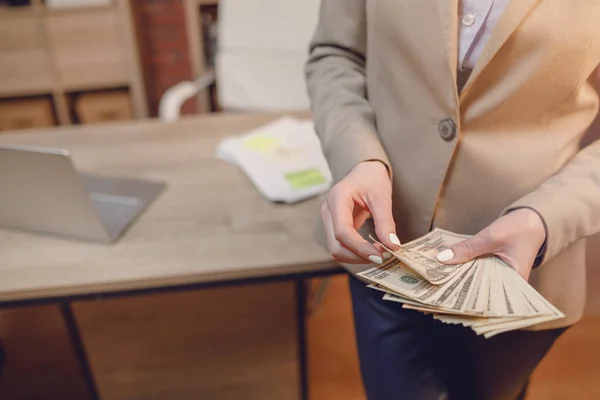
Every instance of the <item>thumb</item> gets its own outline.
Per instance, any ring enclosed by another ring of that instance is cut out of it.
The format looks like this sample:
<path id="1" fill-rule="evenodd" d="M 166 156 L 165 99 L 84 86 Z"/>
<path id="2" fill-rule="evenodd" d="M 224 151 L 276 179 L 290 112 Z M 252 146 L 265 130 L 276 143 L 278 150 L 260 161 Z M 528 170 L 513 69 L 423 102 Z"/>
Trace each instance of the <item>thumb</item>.
<path id="1" fill-rule="evenodd" d="M 387 247 L 393 250 L 398 250 L 401 244 L 396 234 L 395 224 L 392 213 L 392 203 L 391 194 L 387 195 L 384 193 L 376 193 L 367 199 L 370 213 L 372 214 L 375 227 L 376 234 L 379 240 Z"/>
<path id="2" fill-rule="evenodd" d="M 482 255 L 493 252 L 494 250 L 494 244 L 486 237 L 477 235 L 455 244 L 448 249 L 439 252 L 436 256 L 439 262 L 446 264 L 459 264 L 464 263 Z"/>

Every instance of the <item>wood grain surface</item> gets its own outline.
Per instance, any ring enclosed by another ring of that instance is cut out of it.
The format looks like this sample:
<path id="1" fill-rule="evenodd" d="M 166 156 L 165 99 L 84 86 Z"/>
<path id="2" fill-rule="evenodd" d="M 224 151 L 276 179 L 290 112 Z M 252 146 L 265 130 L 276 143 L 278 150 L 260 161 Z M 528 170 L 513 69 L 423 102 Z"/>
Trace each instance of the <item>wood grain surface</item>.
<path id="1" fill-rule="evenodd" d="M 221 114 L 216 116 L 187 118 L 168 124 L 152 121 L 106 124 L 92 126 L 54 128 L 26 134 L 0 134 L 0 144 L 16 144 L 63 148 L 70 151 L 75 164 L 80 171 L 107 176 L 142 178 L 167 182 L 168 188 L 116 244 L 106 245 L 0 229 L 0 301 L 29 298 L 98 292 L 275 275 L 334 268 L 326 251 L 315 242 L 313 235 L 318 218 L 318 198 L 294 205 L 274 204 L 265 200 L 240 170 L 214 157 L 216 145 L 225 137 L 242 133 L 276 118 L 272 115 Z"/>

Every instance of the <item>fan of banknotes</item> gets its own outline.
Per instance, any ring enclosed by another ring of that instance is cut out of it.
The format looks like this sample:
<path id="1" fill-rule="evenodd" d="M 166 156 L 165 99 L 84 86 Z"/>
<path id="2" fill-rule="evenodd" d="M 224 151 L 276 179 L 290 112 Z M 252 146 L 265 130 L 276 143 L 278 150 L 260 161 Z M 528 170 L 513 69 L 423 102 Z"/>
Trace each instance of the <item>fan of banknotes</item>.
<path id="1" fill-rule="evenodd" d="M 439 229 L 435 229 L 426 235 L 411 242 L 402 245 L 398 252 L 387 249 L 393 256 L 381 265 L 358 274 L 371 282 L 370 288 L 384 292 L 383 299 L 403 303 L 403 307 L 430 314 L 436 319 L 449 324 L 461 324 L 488 338 L 504 332 L 520 329 L 557 319 L 564 318 L 564 314 L 557 309 L 522 278 L 516 271 L 497 256 L 487 255 L 462 264 L 448 265 L 439 263 L 435 257 L 438 252 L 470 237 Z M 370 238 L 384 247 L 384 245 Z"/>

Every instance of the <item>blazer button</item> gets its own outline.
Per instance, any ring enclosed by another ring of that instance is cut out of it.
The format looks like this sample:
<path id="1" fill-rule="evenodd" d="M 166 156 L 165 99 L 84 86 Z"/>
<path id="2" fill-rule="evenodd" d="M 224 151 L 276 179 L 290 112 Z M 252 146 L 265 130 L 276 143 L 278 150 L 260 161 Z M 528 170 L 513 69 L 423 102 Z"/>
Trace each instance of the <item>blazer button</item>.
<path id="1" fill-rule="evenodd" d="M 455 123 L 452 119 L 449 118 L 442 120 L 439 124 L 438 128 L 440 136 L 446 141 L 450 141 L 454 139 L 456 135 L 456 125 Z"/>

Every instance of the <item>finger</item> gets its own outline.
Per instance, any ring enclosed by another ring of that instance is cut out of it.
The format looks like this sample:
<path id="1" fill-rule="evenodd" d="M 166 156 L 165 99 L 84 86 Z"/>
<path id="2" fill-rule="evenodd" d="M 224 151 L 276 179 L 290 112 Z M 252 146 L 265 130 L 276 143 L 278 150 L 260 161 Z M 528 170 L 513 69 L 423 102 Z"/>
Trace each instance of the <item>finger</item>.
<path id="1" fill-rule="evenodd" d="M 378 243 L 373 243 L 373 245 L 376 249 L 382 253 L 387 252 L 387 250 L 382 246 Z"/>
<path id="2" fill-rule="evenodd" d="M 371 263 L 360 256 L 345 248 L 337 241 L 330 249 L 330 256 L 332 260 L 340 263 L 351 264 L 367 264 Z"/>
<path id="3" fill-rule="evenodd" d="M 355 205 L 355 207 L 353 219 L 353 225 L 356 230 L 359 230 L 364 224 L 369 217 L 370 215 L 369 211 L 365 209 L 359 208 Z"/>
<path id="4" fill-rule="evenodd" d="M 375 226 L 376 234 L 378 238 L 384 245 L 392 250 L 398 250 L 401 244 L 396 234 L 396 230 L 395 223 L 393 219 L 392 208 L 392 202 L 391 195 L 381 192 L 375 192 L 367 197 L 367 204 L 372 215 Z"/>
<path id="5" fill-rule="evenodd" d="M 333 236 L 342 246 L 356 254 L 374 263 L 381 264 L 383 260 L 382 255 L 372 244 L 364 239 L 357 231 L 354 227 L 353 214 L 354 202 L 352 198 L 344 196 L 339 196 L 327 201 L 332 220 Z"/>
<path id="6" fill-rule="evenodd" d="M 362 264 L 366 262 L 366 260 L 353 252 L 343 247 L 335 238 L 331 214 L 327 205 L 322 209 L 322 217 L 325 229 L 327 244 L 331 257 L 334 261 L 351 264 Z"/>
<path id="7" fill-rule="evenodd" d="M 379 249 L 382 254 L 382 257 L 384 261 L 387 260 L 393 256 L 393 254 L 389 252 L 384 248 L 379 245 L 380 244 L 374 243 L 374 246 Z"/>
<path id="8" fill-rule="evenodd" d="M 437 254 L 438 261 L 447 264 L 458 264 L 466 262 L 485 254 L 492 253 L 495 249 L 495 243 L 487 236 L 481 235 L 477 235 L 473 237 L 455 244 L 448 249 L 442 251 Z"/>

